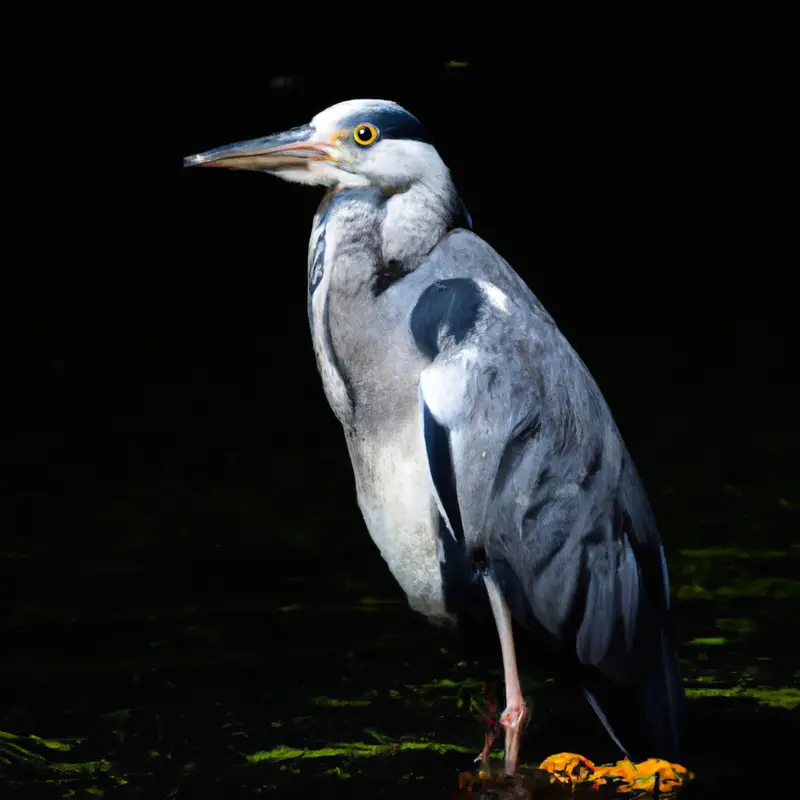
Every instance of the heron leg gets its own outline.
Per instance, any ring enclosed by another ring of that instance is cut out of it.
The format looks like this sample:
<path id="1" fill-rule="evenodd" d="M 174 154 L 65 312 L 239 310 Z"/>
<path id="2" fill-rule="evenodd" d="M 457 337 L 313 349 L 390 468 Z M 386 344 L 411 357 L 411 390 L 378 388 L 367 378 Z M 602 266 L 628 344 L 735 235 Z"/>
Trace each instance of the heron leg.
<path id="1" fill-rule="evenodd" d="M 506 774 L 513 775 L 517 770 L 521 737 L 525 724 L 529 717 L 529 712 L 522 695 L 517 666 L 513 634 L 511 613 L 496 583 L 490 575 L 485 573 L 484 580 L 499 636 L 502 652 L 506 693 L 506 708 L 500 719 L 500 724 L 505 730 L 505 756 Z"/>

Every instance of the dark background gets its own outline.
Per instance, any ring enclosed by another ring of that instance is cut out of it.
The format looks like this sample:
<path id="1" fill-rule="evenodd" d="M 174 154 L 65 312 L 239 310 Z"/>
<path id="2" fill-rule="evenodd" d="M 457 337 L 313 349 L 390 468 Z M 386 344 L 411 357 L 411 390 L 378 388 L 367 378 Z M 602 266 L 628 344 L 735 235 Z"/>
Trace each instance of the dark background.
<path id="1" fill-rule="evenodd" d="M 3 664 L 9 696 L 3 728 L 16 734 L 101 737 L 90 758 L 111 758 L 99 716 L 125 706 L 151 716 L 130 725 L 163 753 L 190 737 L 161 731 L 155 721 L 218 688 L 223 707 L 270 710 L 255 690 L 266 687 L 301 706 L 322 654 L 334 660 L 375 631 L 346 617 L 333 623 L 319 611 L 288 620 L 273 610 L 295 604 L 325 610 L 347 603 L 351 592 L 400 599 L 358 516 L 346 449 L 316 374 L 305 314 L 306 247 L 319 191 L 254 174 L 181 170 L 184 155 L 301 124 L 327 105 L 354 97 L 394 98 L 422 120 L 451 168 L 478 232 L 529 282 L 590 368 L 605 394 L 649 488 L 668 550 L 732 544 L 790 546 L 797 521 L 728 505 L 740 486 L 785 499 L 796 485 L 795 275 L 797 256 L 789 215 L 797 189 L 790 121 L 794 70 L 788 18 L 776 16 L 596 10 L 566 2 L 528 8 L 495 2 L 478 13 L 460 4 L 282 6 L 276 3 L 208 8 L 179 3 L 157 17 L 123 4 L 98 10 L 42 7 L 18 12 L 9 39 L 13 61 L 4 92 L 13 144 L 7 158 L 5 303 L 10 324 L 6 375 L 8 495 L 0 576 L 8 592 Z M 369 625 L 414 631 L 388 655 L 374 649 L 358 657 L 379 689 L 390 680 L 399 652 L 433 664 L 441 641 L 400 606 Z M 105 788 L 157 797 L 191 779 L 172 767 L 132 766 L 148 778 Z M 174 619 L 179 611 L 198 615 L 218 639 L 182 640 Z M 14 761 L 12 786 L 34 798 L 45 786 Z M 261 775 L 261 783 L 308 797 L 302 775 L 284 784 Z M 190 723 L 200 741 L 223 725 L 201 719 Z M 246 752 L 265 747 L 258 719 Z M 760 520 L 750 527 L 720 522 L 728 514 Z M 319 643 L 316 657 L 304 655 L 298 641 Z M 190 796 L 215 796 L 204 778 Z M 717 753 L 717 775 L 737 759 Z M 763 645 L 772 657 L 784 648 L 777 638 Z M 192 689 L 172 695 L 163 681 Z M 201 761 L 216 764 L 212 744 Z M 601 747 L 593 728 L 586 747 Z"/>

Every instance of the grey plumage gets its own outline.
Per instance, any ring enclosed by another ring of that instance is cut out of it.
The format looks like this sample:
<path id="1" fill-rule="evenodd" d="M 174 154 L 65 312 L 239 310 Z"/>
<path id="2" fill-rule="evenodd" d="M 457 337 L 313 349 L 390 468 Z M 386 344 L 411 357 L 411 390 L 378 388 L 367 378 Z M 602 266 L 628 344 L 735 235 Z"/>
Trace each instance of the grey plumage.
<path id="1" fill-rule="evenodd" d="M 574 660 L 592 705 L 622 746 L 654 748 L 643 755 L 678 758 L 683 694 L 676 661 L 665 632 L 669 607 L 669 587 L 663 550 L 647 497 L 607 405 L 589 372 L 539 301 L 512 268 L 486 243 L 462 226 L 469 218 L 444 165 L 416 120 L 397 106 L 381 101 L 352 101 L 326 110 L 311 123 L 310 145 L 331 156 L 310 160 L 302 170 L 286 160 L 278 138 L 235 145 L 235 158 L 262 159 L 265 168 L 287 178 L 330 186 L 314 220 L 309 250 L 309 316 L 315 353 L 326 396 L 343 428 L 354 472 L 358 501 L 368 529 L 413 607 L 438 622 L 454 622 L 460 609 L 450 607 L 445 574 L 471 582 L 478 562 L 489 592 L 495 584 L 518 624 L 540 628 Z M 339 134 L 363 124 L 375 125 L 376 144 L 361 149 Z M 517 675 L 504 650 L 507 682 Z M 216 149 L 210 160 L 225 161 L 224 149 Z M 299 148 L 295 133 L 286 151 Z"/>

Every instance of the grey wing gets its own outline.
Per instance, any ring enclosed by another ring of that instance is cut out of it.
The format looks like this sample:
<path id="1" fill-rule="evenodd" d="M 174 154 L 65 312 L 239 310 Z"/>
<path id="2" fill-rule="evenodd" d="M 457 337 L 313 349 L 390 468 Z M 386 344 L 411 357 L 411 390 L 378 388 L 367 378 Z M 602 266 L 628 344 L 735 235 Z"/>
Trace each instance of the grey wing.
<path id="1" fill-rule="evenodd" d="M 416 344 L 433 360 L 419 376 L 420 412 L 430 470 L 440 508 L 452 534 L 470 552 L 482 550 L 516 585 L 506 587 L 516 616 L 524 623 L 530 615 L 559 641 L 573 643 L 580 662 L 597 666 L 610 677 L 624 681 L 629 673 L 641 602 L 645 594 L 666 603 L 661 547 L 644 495 L 608 408 L 587 369 L 549 318 L 538 313 L 512 279 L 497 283 L 461 277 L 436 280 L 420 295 L 410 321 Z"/>
<path id="2" fill-rule="evenodd" d="M 469 554 L 483 551 L 517 620 L 543 626 L 579 664 L 587 696 L 613 738 L 638 745 L 640 752 L 679 761 L 680 730 L 683 726 L 683 692 L 676 657 L 663 627 L 670 597 L 664 555 L 648 500 L 605 401 L 587 369 L 534 296 L 517 275 L 488 245 L 470 233 L 458 232 L 445 238 L 419 272 L 410 324 L 412 337 L 431 363 L 420 373 L 419 394 L 421 422 L 431 475 L 441 511 L 453 536 Z"/>

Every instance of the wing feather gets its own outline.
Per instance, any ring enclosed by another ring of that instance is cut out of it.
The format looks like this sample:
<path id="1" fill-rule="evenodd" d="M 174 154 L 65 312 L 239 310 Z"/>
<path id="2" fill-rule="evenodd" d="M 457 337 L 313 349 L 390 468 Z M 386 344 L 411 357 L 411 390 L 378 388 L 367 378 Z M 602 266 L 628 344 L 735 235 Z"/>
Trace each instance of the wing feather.
<path id="1" fill-rule="evenodd" d="M 485 548 L 490 563 L 507 564 L 524 593 L 525 606 L 516 605 L 520 623 L 529 614 L 585 666 L 592 668 L 620 687 L 636 681 L 645 653 L 659 653 L 665 676 L 657 685 L 674 688 L 677 667 L 669 666 L 660 641 L 670 597 L 663 551 L 647 497 L 604 398 L 588 370 L 528 288 L 490 248 L 471 234 L 460 232 L 460 238 L 450 244 L 449 256 L 467 260 L 473 278 L 439 279 L 420 295 L 418 318 L 432 362 L 420 373 L 420 408 L 431 475 L 451 532 L 463 540 L 467 552 Z M 587 694 L 602 705 L 603 692 L 595 689 Z"/>

